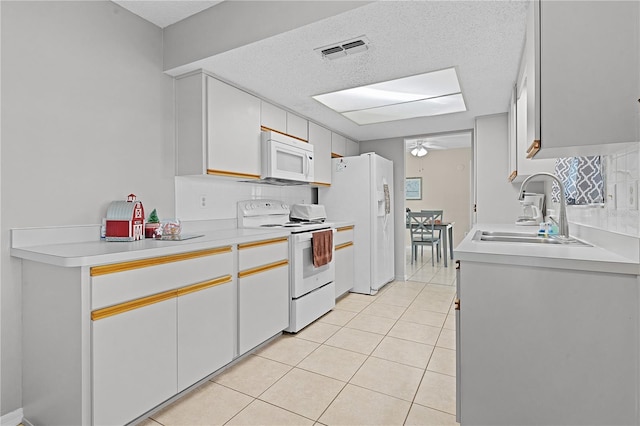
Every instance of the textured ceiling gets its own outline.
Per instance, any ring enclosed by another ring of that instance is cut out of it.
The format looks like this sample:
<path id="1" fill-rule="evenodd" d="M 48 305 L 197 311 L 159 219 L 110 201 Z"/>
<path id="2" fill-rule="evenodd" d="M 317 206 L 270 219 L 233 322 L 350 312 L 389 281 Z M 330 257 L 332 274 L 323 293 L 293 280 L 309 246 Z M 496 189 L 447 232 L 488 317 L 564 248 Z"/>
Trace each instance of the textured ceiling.
<path id="1" fill-rule="evenodd" d="M 515 81 L 524 39 L 528 3 L 523 1 L 382 1 L 366 5 L 345 13 L 210 58 L 203 63 L 206 69 L 226 80 L 357 140 L 366 140 L 400 137 L 473 128 L 473 117 L 507 111 L 512 86 Z M 468 110 L 467 112 L 359 126 L 312 99 L 312 95 L 368 84 L 444 68 L 456 66 Z M 335 60 L 324 60 L 313 49 L 363 35 L 371 42 L 369 51 Z"/>

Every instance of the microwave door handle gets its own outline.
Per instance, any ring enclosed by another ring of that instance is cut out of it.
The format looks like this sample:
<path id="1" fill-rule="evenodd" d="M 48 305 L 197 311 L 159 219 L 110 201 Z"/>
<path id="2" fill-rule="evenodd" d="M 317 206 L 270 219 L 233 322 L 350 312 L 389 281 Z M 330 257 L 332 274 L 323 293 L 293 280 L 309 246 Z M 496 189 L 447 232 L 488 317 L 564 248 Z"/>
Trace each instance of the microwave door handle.
<path id="1" fill-rule="evenodd" d="M 304 169 L 304 173 L 305 177 L 308 177 L 309 175 L 309 158 L 308 154 L 305 153 L 304 155 L 305 157 Z"/>

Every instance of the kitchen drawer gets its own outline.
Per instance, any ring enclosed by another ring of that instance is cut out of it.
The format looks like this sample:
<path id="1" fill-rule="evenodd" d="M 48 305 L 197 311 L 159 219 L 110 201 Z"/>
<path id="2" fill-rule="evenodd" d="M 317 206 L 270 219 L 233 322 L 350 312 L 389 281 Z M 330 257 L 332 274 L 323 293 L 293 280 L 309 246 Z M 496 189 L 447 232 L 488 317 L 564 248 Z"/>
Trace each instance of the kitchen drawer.
<path id="1" fill-rule="evenodd" d="M 238 270 L 242 271 L 289 258 L 288 237 L 282 237 L 280 238 L 257 241 L 238 245 L 239 261 Z"/>
<path id="2" fill-rule="evenodd" d="M 92 297 L 91 310 L 150 295 L 204 281 L 227 274 L 233 274 L 233 258 L 231 246 L 211 249 L 121 263 L 92 267 L 91 272 Z"/>
<path id="3" fill-rule="evenodd" d="M 347 226 L 345 227 L 341 227 L 336 229 L 336 233 L 334 235 L 334 247 L 348 242 L 352 242 L 354 237 L 354 226 Z"/>

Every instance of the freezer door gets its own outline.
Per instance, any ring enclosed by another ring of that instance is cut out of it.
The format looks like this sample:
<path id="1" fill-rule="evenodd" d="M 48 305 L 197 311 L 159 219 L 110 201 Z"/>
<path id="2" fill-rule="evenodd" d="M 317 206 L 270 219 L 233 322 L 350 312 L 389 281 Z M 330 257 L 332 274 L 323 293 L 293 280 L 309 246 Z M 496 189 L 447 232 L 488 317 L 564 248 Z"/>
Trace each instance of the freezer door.
<path id="1" fill-rule="evenodd" d="M 376 155 L 372 155 L 371 180 L 372 192 L 371 196 L 372 204 L 372 239 L 371 264 L 373 269 L 371 284 L 372 290 L 376 291 L 384 285 L 394 279 L 394 239 L 393 216 L 393 162 Z"/>

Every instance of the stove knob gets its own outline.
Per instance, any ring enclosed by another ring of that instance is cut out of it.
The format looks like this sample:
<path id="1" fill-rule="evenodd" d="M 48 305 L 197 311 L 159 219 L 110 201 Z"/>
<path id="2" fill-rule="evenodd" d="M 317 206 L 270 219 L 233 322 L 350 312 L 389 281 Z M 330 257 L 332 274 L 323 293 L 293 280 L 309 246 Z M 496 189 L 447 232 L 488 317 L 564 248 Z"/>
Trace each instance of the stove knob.
<path id="1" fill-rule="evenodd" d="M 288 210 L 289 208 L 290 207 L 286 204 L 282 204 L 281 206 L 283 210 L 284 209 Z"/>
<path id="2" fill-rule="evenodd" d="M 252 203 L 249 205 L 250 210 L 251 209 L 255 209 L 257 208 L 256 204 Z"/>

